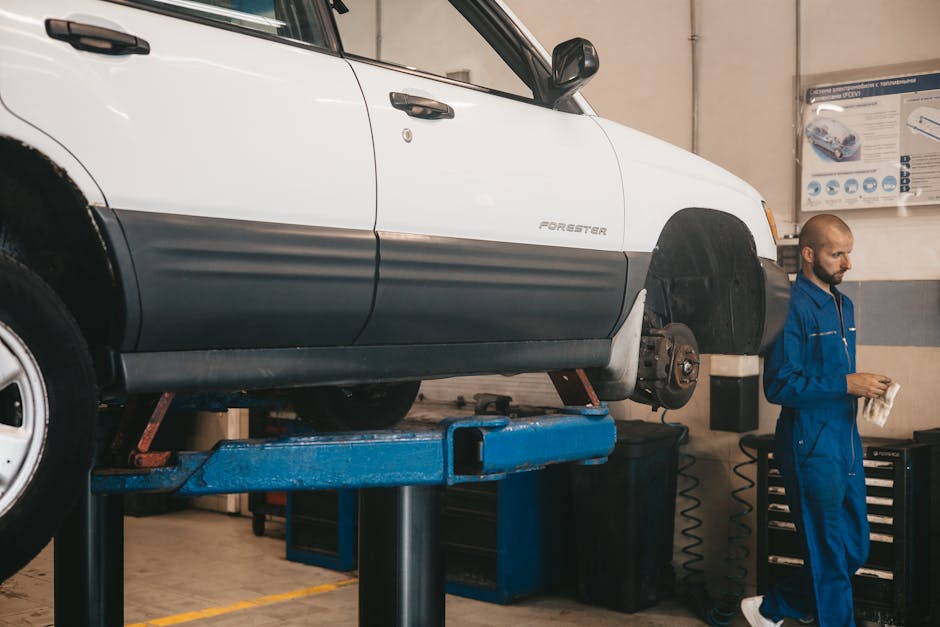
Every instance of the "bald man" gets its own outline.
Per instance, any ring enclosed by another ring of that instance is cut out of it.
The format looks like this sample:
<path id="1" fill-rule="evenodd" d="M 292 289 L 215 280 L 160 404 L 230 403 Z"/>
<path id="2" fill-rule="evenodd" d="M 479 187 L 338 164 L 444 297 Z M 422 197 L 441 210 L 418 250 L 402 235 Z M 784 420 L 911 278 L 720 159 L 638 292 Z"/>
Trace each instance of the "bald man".
<path id="1" fill-rule="evenodd" d="M 765 358 L 764 389 L 769 401 L 782 406 L 774 441 L 774 458 L 781 471 L 790 511 L 806 555 L 803 566 L 763 596 L 742 599 L 742 612 L 752 627 L 780 625 L 784 617 L 805 618 L 815 615 L 821 627 L 846 627 L 854 624 L 851 576 L 867 560 L 869 545 L 863 454 L 856 421 L 858 397 L 883 397 L 891 380 L 883 375 L 855 372 L 856 333 L 853 303 L 836 289 L 850 268 L 853 237 L 847 224 L 834 215 L 820 214 L 807 221 L 800 233 L 801 270 L 792 289 L 788 317 L 783 331 L 770 347 Z"/>

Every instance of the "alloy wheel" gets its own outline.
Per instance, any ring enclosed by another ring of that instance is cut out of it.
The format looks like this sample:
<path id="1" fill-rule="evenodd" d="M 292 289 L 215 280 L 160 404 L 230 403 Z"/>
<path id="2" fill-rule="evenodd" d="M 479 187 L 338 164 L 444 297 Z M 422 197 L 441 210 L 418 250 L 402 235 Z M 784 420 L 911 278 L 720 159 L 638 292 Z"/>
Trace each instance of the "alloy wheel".
<path id="1" fill-rule="evenodd" d="M 21 338 L 0 321 L 0 516 L 6 513 L 29 484 L 40 460 L 46 437 L 48 406 L 44 383 L 37 362 Z"/>

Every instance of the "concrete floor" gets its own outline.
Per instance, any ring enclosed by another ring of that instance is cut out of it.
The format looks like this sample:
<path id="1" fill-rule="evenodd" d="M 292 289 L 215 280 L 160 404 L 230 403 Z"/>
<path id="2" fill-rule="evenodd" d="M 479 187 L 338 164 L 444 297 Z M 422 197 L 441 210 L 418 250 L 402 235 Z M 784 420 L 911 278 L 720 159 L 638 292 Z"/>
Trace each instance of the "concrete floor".
<path id="1" fill-rule="evenodd" d="M 286 561 L 282 522 L 269 521 L 265 538 L 252 536 L 250 519 L 196 510 L 186 510 L 155 517 L 125 519 L 125 622 L 136 627 L 185 624 L 200 627 L 243 626 L 356 625 L 358 589 L 351 573 L 341 573 Z M 500 606 L 448 595 L 446 602 L 447 625 L 464 627 L 554 625 L 638 625 L 679 627 L 703 624 L 676 602 L 666 602 L 638 614 L 624 614 L 587 606 L 568 598 L 542 597 L 527 599 L 510 606 Z M 53 554 L 51 544 L 26 568 L 0 586 L 0 625 L 23 627 L 53 626 Z M 320 585 L 347 581 L 345 587 L 316 589 Z M 739 616 L 733 624 L 738 627 L 747 625 Z M 213 616 L 207 616 L 209 608 L 222 608 Z M 293 591 L 299 591 L 295 598 L 286 598 Z"/>

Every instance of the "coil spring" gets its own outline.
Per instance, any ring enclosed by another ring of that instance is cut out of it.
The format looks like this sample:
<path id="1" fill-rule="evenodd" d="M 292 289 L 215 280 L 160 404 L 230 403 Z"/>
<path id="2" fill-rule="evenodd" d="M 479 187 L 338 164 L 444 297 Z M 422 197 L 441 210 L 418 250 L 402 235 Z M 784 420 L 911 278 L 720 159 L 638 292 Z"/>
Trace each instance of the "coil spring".
<path id="1" fill-rule="evenodd" d="M 704 574 L 704 570 L 698 564 L 703 561 L 704 557 L 697 549 L 703 542 L 702 537 L 694 532 L 703 525 L 703 520 L 692 513 L 700 507 L 702 502 L 693 492 L 697 489 L 701 482 L 696 477 L 688 472 L 695 464 L 697 460 L 695 456 L 687 453 L 680 453 L 681 460 L 678 475 L 684 483 L 684 488 L 677 493 L 690 504 L 680 511 L 680 515 L 688 524 L 681 530 L 681 534 L 687 541 L 680 552 L 688 558 L 682 564 L 684 574 L 682 580 L 685 584 L 691 583 L 694 577 L 699 581 Z"/>
<path id="2" fill-rule="evenodd" d="M 735 607 L 743 596 L 745 589 L 745 579 L 748 573 L 746 566 L 742 565 L 750 556 L 750 551 L 746 543 L 747 539 L 752 535 L 752 528 L 747 524 L 746 519 L 754 509 L 753 505 L 741 495 L 746 492 L 752 490 L 755 486 L 755 482 L 742 472 L 745 467 L 756 464 L 757 459 L 743 444 L 743 439 L 739 439 L 738 448 L 747 459 L 733 466 L 733 473 L 744 483 L 731 492 L 731 498 L 741 506 L 740 510 L 729 517 L 729 555 L 727 559 L 729 566 L 728 580 L 729 584 L 729 593 L 734 596 Z"/>
<path id="3" fill-rule="evenodd" d="M 742 497 L 742 493 L 754 488 L 755 482 L 742 472 L 745 467 L 756 463 L 756 457 L 747 450 L 739 438 L 738 448 L 747 459 L 733 466 L 733 474 L 745 483 L 739 486 L 731 492 L 731 498 L 741 507 L 729 516 L 728 543 L 728 551 L 725 560 L 727 566 L 726 585 L 722 597 L 714 606 L 709 614 L 708 624 L 718 627 L 724 627 L 730 624 L 737 614 L 740 601 L 744 594 L 747 569 L 742 563 L 751 556 L 746 541 L 752 533 L 752 529 L 745 521 L 754 508 L 751 503 Z"/>
<path id="4" fill-rule="evenodd" d="M 695 549 L 703 542 L 703 538 L 694 532 L 703 525 L 703 521 L 692 513 L 699 508 L 702 502 L 694 493 L 700 483 L 698 479 L 688 471 L 694 466 L 697 460 L 695 456 L 688 453 L 680 452 L 679 461 L 679 466 L 677 470 L 678 479 L 684 487 L 678 491 L 678 496 L 687 502 L 688 506 L 679 511 L 679 515 L 689 523 L 679 532 L 687 541 L 680 551 L 686 558 L 681 565 L 683 572 L 681 580 L 682 584 L 687 586 L 693 582 L 693 577 L 700 581 L 705 572 L 698 565 L 705 557 Z M 684 430 L 679 439 L 680 443 L 688 434 L 688 427 L 679 423 L 668 423 L 664 420 L 668 410 L 664 410 L 661 415 L 661 423 L 679 427 Z"/>

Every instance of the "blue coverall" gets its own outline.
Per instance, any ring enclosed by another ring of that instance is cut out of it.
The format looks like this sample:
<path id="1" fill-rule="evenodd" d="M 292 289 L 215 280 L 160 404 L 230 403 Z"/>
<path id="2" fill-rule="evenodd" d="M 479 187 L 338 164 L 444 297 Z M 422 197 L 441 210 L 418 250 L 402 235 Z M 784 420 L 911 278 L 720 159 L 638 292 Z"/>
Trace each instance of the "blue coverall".
<path id="1" fill-rule="evenodd" d="M 784 483 L 789 507 L 807 557 L 802 568 L 767 593 L 760 609 L 764 616 L 776 621 L 788 616 L 797 618 L 815 614 L 821 627 L 843 627 L 855 624 L 850 576 L 866 561 L 870 549 L 862 449 L 856 421 L 857 399 L 847 394 L 846 374 L 855 372 L 856 335 L 853 303 L 834 288 L 826 292 L 800 273 L 791 291 L 790 307 L 784 330 L 767 351 L 765 362 L 764 391 L 769 401 L 783 406 L 776 428 L 774 452 Z"/>

